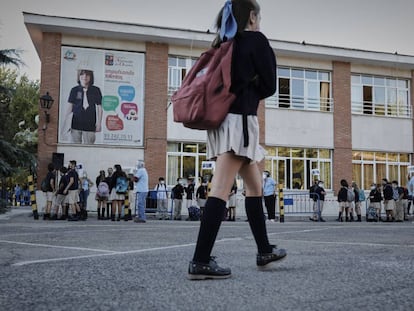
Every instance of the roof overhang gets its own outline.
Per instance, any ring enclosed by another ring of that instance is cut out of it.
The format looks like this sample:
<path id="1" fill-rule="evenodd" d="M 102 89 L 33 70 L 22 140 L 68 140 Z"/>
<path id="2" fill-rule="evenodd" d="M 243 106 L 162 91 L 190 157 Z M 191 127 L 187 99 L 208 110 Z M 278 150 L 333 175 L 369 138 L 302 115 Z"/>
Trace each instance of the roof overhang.
<path id="1" fill-rule="evenodd" d="M 105 21 L 53 16 L 23 12 L 25 25 L 40 57 L 43 32 L 49 32 L 90 37 L 97 37 L 148 42 L 153 42 L 179 46 L 190 46 L 201 48 L 208 48 L 213 40 L 215 35 L 211 33 L 187 29 L 172 28 L 120 22 Z M 270 39 L 270 43 L 277 55 L 284 56 L 323 60 L 347 62 L 361 64 L 410 70 L 414 70 L 414 56 L 389 53 L 344 48 L 331 46 L 276 40 Z"/>

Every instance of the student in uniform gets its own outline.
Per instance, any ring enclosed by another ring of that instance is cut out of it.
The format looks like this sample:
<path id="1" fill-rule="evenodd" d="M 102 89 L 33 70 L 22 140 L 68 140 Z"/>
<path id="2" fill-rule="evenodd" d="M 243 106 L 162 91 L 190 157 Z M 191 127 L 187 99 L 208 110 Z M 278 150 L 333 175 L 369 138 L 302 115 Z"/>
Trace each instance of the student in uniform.
<path id="1" fill-rule="evenodd" d="M 231 269 L 220 267 L 211 253 L 222 221 L 229 192 L 237 174 L 243 178 L 246 191 L 245 206 L 248 219 L 257 247 L 256 263 L 259 269 L 282 259 L 286 256 L 286 251 L 269 243 L 262 203 L 262 174 L 257 163 L 264 159 L 264 150 L 259 145 L 259 128 L 257 116 L 259 101 L 274 94 L 276 90 L 276 58 L 267 38 L 260 31 L 260 7 L 256 0 L 228 0 L 218 14 L 216 27 L 219 33 L 212 45 L 216 47 L 226 40 L 235 39 L 232 61 L 232 84 L 231 88 L 236 94 L 236 98 L 231 106 L 228 114 L 218 129 L 207 131 L 207 159 L 216 159 L 215 171 L 200 227 L 194 254 L 189 264 L 188 275 L 189 279 L 222 279 L 231 277 Z"/>

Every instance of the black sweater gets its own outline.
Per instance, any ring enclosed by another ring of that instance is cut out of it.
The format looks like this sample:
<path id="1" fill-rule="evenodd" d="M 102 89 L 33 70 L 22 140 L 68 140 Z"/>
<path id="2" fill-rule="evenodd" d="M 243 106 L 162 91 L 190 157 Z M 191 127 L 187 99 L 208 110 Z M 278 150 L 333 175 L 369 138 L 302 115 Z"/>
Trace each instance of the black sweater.
<path id="1" fill-rule="evenodd" d="M 272 48 L 271 48 L 267 38 L 261 32 L 251 31 L 245 31 L 235 37 L 232 61 L 232 83 L 231 90 L 236 94 L 236 98 L 230 109 L 230 113 L 250 115 L 256 115 L 258 107 L 259 101 L 274 94 L 276 90 L 276 58 Z"/>

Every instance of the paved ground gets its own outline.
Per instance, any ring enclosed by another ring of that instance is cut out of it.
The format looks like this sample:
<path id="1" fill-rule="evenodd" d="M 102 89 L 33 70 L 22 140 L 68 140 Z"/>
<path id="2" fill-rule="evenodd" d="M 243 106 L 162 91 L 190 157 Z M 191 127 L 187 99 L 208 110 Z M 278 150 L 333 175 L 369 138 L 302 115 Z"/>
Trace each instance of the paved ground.
<path id="1" fill-rule="evenodd" d="M 86 222 L 48 221 L 30 219 L 30 210 L 22 208 L 0 217 L 0 310 L 230 310 L 414 310 L 414 225 L 411 221 L 403 223 L 338 223 L 334 222 L 318 223 L 287 220 L 284 224 L 268 223 L 268 230 L 271 241 L 288 250 L 288 258 L 268 271 L 257 271 L 255 264 L 255 247 L 247 223 L 243 221 L 223 223 L 214 252 L 220 264 L 231 266 L 234 277 L 226 280 L 204 281 L 190 281 L 186 279 L 187 264 L 193 252 L 199 222 L 149 220 L 145 225 L 125 222 L 96 221 L 93 216 Z"/>

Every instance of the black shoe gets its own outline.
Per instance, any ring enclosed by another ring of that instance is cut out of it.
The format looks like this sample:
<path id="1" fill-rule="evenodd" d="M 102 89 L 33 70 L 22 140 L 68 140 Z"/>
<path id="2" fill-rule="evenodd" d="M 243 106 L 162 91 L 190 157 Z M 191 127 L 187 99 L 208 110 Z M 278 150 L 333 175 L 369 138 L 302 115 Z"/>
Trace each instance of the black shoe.
<path id="1" fill-rule="evenodd" d="M 74 215 L 70 216 L 66 219 L 69 221 L 78 221 L 79 219 L 79 217 Z"/>
<path id="2" fill-rule="evenodd" d="M 276 247 L 272 247 L 272 251 L 271 253 L 267 253 L 257 254 L 257 258 L 256 262 L 259 269 L 264 269 L 266 265 L 272 262 L 279 261 L 283 259 L 287 256 L 286 250 L 284 249 L 277 249 Z"/>
<path id="3" fill-rule="evenodd" d="M 322 222 L 326 222 L 322 217 L 318 219 L 320 220 L 318 221 Z"/>
<path id="4" fill-rule="evenodd" d="M 188 278 L 191 280 L 219 279 L 225 279 L 231 277 L 231 268 L 223 268 L 217 265 L 216 260 L 215 262 L 215 257 L 210 257 L 210 261 L 208 264 L 204 263 L 198 263 L 190 260 L 188 271 Z"/>

